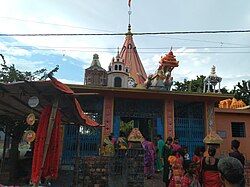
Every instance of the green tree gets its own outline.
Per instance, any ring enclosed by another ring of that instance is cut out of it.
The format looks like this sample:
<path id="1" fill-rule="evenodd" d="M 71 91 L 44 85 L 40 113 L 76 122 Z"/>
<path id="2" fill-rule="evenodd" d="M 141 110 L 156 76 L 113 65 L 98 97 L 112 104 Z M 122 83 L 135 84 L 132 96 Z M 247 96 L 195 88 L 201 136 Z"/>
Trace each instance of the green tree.
<path id="1" fill-rule="evenodd" d="M 176 81 L 174 84 L 175 88 L 173 88 L 173 91 L 191 92 L 196 92 L 201 93 L 203 92 L 204 80 L 207 77 L 203 75 L 199 75 L 201 76 L 197 76 L 196 79 L 188 80 L 185 79 L 184 82 L 182 82 Z M 224 87 L 221 89 L 221 93 L 226 94 L 232 93 L 234 91 L 230 91 Z"/>
<path id="2" fill-rule="evenodd" d="M 233 90 L 229 90 L 225 87 L 224 87 L 220 89 L 221 93 L 224 94 L 232 94 L 233 92 Z"/>
<path id="3" fill-rule="evenodd" d="M 201 76 L 197 76 L 196 79 L 188 80 L 185 79 L 184 82 L 181 82 L 177 81 L 174 83 L 175 89 L 174 87 L 173 91 L 180 91 L 193 92 L 197 92 L 201 93 L 203 90 L 203 84 L 205 78 L 207 78 L 203 75 L 199 75 Z"/>
<path id="4" fill-rule="evenodd" d="M 42 75 L 45 74 L 47 70 L 44 68 L 39 70 L 33 71 L 35 72 L 25 71 L 23 72 L 17 69 L 16 68 L 14 64 L 8 66 L 3 55 L 1 53 L 0 55 L 2 59 L 3 63 L 1 63 L 0 78 L 0 82 L 4 82 L 5 83 L 18 81 L 29 80 L 38 80 L 42 78 L 41 74 Z"/>
<path id="5" fill-rule="evenodd" d="M 241 99 L 248 105 L 250 105 L 250 80 L 247 81 L 243 80 L 242 80 L 241 84 L 239 81 L 234 90 L 234 95 L 235 93 L 234 97 L 237 99 Z"/>

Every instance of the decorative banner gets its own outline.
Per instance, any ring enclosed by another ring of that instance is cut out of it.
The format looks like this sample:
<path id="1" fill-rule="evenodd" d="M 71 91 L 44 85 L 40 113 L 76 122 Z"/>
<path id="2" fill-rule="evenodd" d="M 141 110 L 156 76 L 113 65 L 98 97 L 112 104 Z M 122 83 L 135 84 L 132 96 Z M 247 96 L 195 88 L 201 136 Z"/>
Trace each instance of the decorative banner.
<path id="1" fill-rule="evenodd" d="M 207 134 L 208 134 L 210 130 L 214 130 L 215 118 L 214 103 L 215 102 L 207 102 L 206 105 L 207 105 L 206 110 L 207 110 L 206 113 L 207 117 L 206 115 L 207 121 Z"/>
<path id="2" fill-rule="evenodd" d="M 32 126 L 33 124 L 34 126 L 35 120 L 35 115 L 32 113 L 31 113 L 27 116 L 26 121 L 27 124 Z"/>
<path id="3" fill-rule="evenodd" d="M 23 140 L 29 143 L 33 142 L 35 139 L 36 135 L 34 131 L 32 130 L 28 130 L 27 132 L 26 130 L 23 136 Z"/>
<path id="4" fill-rule="evenodd" d="M 171 100 L 165 100 L 164 113 L 164 139 L 166 140 L 168 136 L 174 137 L 175 134 L 174 129 L 174 102 Z"/>
<path id="5" fill-rule="evenodd" d="M 104 126 L 103 133 L 103 138 L 107 137 L 113 130 L 113 109 L 114 101 L 113 97 L 105 97 L 104 100 L 104 104 L 103 109 L 104 107 L 103 116 L 103 122 Z"/>
<path id="6" fill-rule="evenodd" d="M 34 97 L 30 97 L 28 101 L 28 105 L 33 108 L 34 108 L 39 104 L 39 100 L 37 96 L 32 96 Z"/>

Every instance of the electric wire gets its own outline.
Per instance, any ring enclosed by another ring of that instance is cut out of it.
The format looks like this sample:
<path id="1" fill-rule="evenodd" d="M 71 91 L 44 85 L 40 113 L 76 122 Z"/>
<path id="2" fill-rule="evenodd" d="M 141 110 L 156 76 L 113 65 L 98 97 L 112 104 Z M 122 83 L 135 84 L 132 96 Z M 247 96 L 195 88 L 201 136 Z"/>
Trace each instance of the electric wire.
<path id="1" fill-rule="evenodd" d="M 156 35 L 158 36 L 148 36 L 150 35 L 146 36 L 147 37 L 152 37 L 156 38 L 158 37 L 166 39 L 171 39 L 175 40 L 188 41 L 196 42 L 211 43 L 217 44 L 221 46 L 227 45 L 240 46 L 246 47 L 250 47 L 250 45 L 245 44 L 233 43 L 229 42 L 217 41 L 205 40 L 190 38 L 180 38 L 176 37 L 162 36 Z"/>
<path id="2" fill-rule="evenodd" d="M 198 34 L 221 34 L 240 33 L 250 33 L 250 30 L 213 30 L 209 31 L 178 31 L 160 32 L 136 32 L 132 34 L 134 35 L 179 35 Z M 128 33 L 46 33 L 20 34 L 10 34 L 2 33 L 1 32 L 0 37 L 6 37 L 21 36 L 19 37 L 27 36 L 31 37 L 36 36 L 34 37 L 41 36 L 115 36 L 128 35 Z"/>
<path id="3" fill-rule="evenodd" d="M 174 51 L 175 54 L 250 54 L 250 51 Z M 76 52 L 93 53 L 115 53 L 118 51 L 112 50 L 83 50 L 73 49 L 63 50 L 45 49 L 31 49 L 31 51 L 52 51 L 64 53 L 69 52 Z M 151 54 L 161 54 L 166 53 L 166 50 L 162 51 L 142 51 L 138 50 L 138 53 Z M 0 51 L 4 52 L 8 52 L 10 50 L 0 50 Z"/>

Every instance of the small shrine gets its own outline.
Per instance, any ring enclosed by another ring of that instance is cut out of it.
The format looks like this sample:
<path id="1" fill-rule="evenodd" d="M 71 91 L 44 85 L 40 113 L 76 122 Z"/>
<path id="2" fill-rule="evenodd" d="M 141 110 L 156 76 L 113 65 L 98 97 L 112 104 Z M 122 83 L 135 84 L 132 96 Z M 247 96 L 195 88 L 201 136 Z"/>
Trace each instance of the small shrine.
<path id="1" fill-rule="evenodd" d="M 161 58 L 159 62 L 160 64 L 155 74 L 152 74 L 148 76 L 146 81 L 145 81 L 144 85 L 146 88 L 147 89 L 161 89 L 165 90 L 170 91 L 171 87 L 173 83 L 173 78 L 171 75 L 171 73 L 174 68 L 179 66 L 179 61 L 177 61 L 171 49 L 169 53 L 162 57 Z"/>
<path id="2" fill-rule="evenodd" d="M 211 129 L 210 130 L 209 134 L 206 134 L 208 135 L 204 138 L 203 142 L 207 145 L 210 146 L 214 146 L 216 148 L 220 147 L 220 146 L 223 142 L 223 140 L 216 132 Z"/>
<path id="3" fill-rule="evenodd" d="M 128 87 L 129 75 L 129 67 L 125 65 L 124 59 L 121 58 L 119 52 L 119 48 L 117 54 L 117 55 L 115 58 L 113 57 L 111 62 L 108 68 L 108 86 L 111 87 L 121 87 L 126 88 Z"/>
<path id="4" fill-rule="evenodd" d="M 215 93 L 216 91 L 216 86 L 218 83 L 218 93 L 221 93 L 220 88 L 220 83 L 222 80 L 222 78 L 216 75 L 216 70 L 215 72 L 216 67 L 213 65 L 211 69 L 211 71 L 210 75 L 206 78 L 205 78 L 204 82 L 204 86 L 203 90 L 204 94 L 206 91 L 207 93 L 211 92 Z"/>
<path id="5" fill-rule="evenodd" d="M 142 143 L 140 142 L 144 141 L 144 137 L 143 136 L 138 128 L 133 128 L 131 132 L 128 137 L 128 141 L 133 142 L 137 142 Z"/>

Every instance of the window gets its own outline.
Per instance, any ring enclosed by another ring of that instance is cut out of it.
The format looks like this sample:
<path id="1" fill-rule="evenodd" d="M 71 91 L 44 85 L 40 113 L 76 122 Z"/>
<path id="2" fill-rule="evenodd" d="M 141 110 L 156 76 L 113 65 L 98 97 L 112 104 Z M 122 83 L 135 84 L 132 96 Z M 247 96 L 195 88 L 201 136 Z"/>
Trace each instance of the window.
<path id="1" fill-rule="evenodd" d="M 119 69 L 121 72 L 122 68 L 122 65 L 119 65 Z"/>
<path id="2" fill-rule="evenodd" d="M 114 82 L 114 87 L 121 87 L 122 85 L 122 79 L 119 77 L 115 77 Z"/>
<path id="3" fill-rule="evenodd" d="M 116 64 L 115 66 L 115 70 L 118 70 L 118 66 Z"/>
<path id="4" fill-rule="evenodd" d="M 232 136 L 233 137 L 243 137 L 247 136 L 245 134 L 245 123 L 243 122 L 231 122 Z"/>

